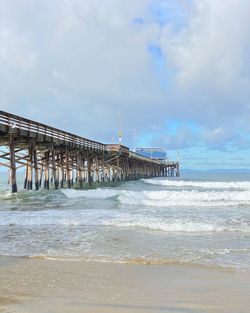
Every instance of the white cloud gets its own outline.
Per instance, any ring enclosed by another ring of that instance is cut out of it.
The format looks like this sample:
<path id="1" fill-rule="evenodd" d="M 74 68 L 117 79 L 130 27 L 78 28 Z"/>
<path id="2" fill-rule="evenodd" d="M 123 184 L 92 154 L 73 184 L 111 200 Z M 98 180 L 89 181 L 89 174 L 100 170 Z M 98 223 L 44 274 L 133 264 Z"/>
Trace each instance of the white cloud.
<path id="1" fill-rule="evenodd" d="M 60 0 L 14 1 L 0 0 L 0 82 L 1 86 L 0 103 L 2 109 L 32 118 L 100 140 L 110 141 L 112 136 L 117 134 L 118 129 L 117 112 L 122 112 L 124 132 L 128 139 L 126 143 L 131 144 L 135 128 L 141 133 L 153 131 L 164 134 L 166 122 L 172 119 L 196 121 L 206 132 L 198 137 L 212 147 L 215 141 L 221 143 L 235 139 L 232 129 L 247 126 L 249 118 L 250 79 L 249 75 L 250 65 L 248 58 L 250 47 L 248 14 L 250 7 L 249 1 L 223 0 L 197 0 L 189 8 L 186 1 L 178 1 L 179 5 L 185 3 L 184 9 L 188 11 L 188 15 L 179 14 L 175 2 L 159 0 L 159 7 L 165 7 L 163 14 L 169 15 L 164 26 L 158 26 L 157 17 L 150 17 L 150 0 L 140 0 L 126 1 L 126 6 L 123 0 L 71 0 Z M 151 43 L 158 44 L 167 60 L 166 72 L 172 72 L 169 84 L 165 90 L 156 74 L 148 48 Z M 183 126 L 174 140 L 178 147 L 193 146 L 197 141 L 197 135 Z M 176 16 L 178 17 L 178 27 L 172 27 Z M 133 23 L 134 18 L 141 18 L 142 23 Z M 188 20 L 182 24 L 181 19 L 183 15 Z M 171 145 L 172 139 L 168 138 L 167 143 Z M 176 12 L 168 12 L 173 8 Z M 215 131 L 221 128 L 221 132 Z"/>
<path id="2" fill-rule="evenodd" d="M 62 115 L 69 114 L 72 120 L 76 119 L 77 123 L 72 122 L 68 127 L 75 131 L 79 130 L 90 136 L 112 132 L 112 121 L 115 117 L 118 110 L 122 111 L 131 125 L 132 118 L 140 123 L 141 118 L 136 110 L 150 111 L 153 104 L 163 100 L 157 80 L 153 74 L 153 70 L 147 49 L 148 45 L 156 36 L 157 26 L 153 24 L 141 26 L 133 24 L 133 19 L 138 15 L 143 14 L 147 7 L 147 1 L 138 0 L 131 2 L 125 6 L 124 1 L 108 0 L 104 2 L 91 0 L 81 1 L 40 1 L 32 2 L 27 0 L 22 2 L 16 1 L 2 1 L 0 32 L 4 32 L 8 29 L 8 40 L 2 40 L 0 45 L 1 65 L 0 83 L 6 87 L 1 95 L 0 104 L 7 110 L 35 118 L 36 113 L 41 111 L 40 118 L 59 127 Z M 93 123 L 97 125 L 101 132 L 95 127 L 93 132 Z"/>
<path id="3" fill-rule="evenodd" d="M 224 1 L 208 0 L 196 0 L 194 3 L 193 12 L 190 17 L 188 23 L 177 33 L 173 33 L 167 25 L 164 29 L 161 36 L 160 43 L 169 63 L 175 70 L 175 85 L 181 96 L 175 96 L 175 99 L 183 110 L 183 114 L 190 118 L 198 119 L 201 123 L 205 122 L 214 127 L 219 123 L 230 122 L 235 124 L 237 118 L 239 123 L 241 118 L 246 123 L 250 116 L 249 111 L 250 81 L 250 65 L 248 56 L 250 52 L 250 39 L 249 35 L 250 27 L 250 20 L 248 14 L 250 10 L 250 2 L 246 0 L 241 1 L 233 0 Z"/>
<path id="4" fill-rule="evenodd" d="M 203 82 L 211 84 L 215 87 L 226 89 L 231 87 L 236 82 L 242 78 L 242 72 L 248 59 L 246 53 L 249 48 L 249 30 L 250 24 L 249 17 L 250 3 L 246 0 L 241 1 L 233 0 L 222 1 L 210 0 L 200 0 L 196 2 L 194 12 L 187 26 L 183 28 L 178 35 L 174 35 L 171 40 L 164 41 L 165 37 L 164 32 L 162 38 L 165 51 L 171 58 L 173 63 L 178 67 L 178 73 L 177 78 L 179 83 L 187 87 L 191 85 Z M 165 38 L 169 39 L 167 33 Z"/>

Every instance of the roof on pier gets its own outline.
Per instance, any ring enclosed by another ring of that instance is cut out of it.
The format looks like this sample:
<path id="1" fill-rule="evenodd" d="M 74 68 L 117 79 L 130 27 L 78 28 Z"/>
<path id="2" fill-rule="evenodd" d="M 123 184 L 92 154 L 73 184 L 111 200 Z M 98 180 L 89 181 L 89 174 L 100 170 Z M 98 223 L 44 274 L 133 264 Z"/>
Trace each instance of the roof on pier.
<path id="1" fill-rule="evenodd" d="M 135 152 L 145 157 L 151 158 L 152 159 L 161 160 L 165 160 L 167 158 L 167 154 L 165 149 L 162 147 L 140 147 L 135 149 Z"/>

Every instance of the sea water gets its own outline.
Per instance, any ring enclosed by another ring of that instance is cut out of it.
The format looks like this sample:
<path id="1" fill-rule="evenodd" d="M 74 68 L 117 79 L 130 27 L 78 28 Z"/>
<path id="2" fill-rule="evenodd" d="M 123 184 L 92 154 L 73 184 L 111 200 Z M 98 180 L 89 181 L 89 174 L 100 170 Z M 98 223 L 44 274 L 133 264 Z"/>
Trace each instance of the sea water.
<path id="1" fill-rule="evenodd" d="M 0 173 L 0 255 L 4 256 L 27 257 L 41 257 L 58 260 L 89 260 L 105 262 L 116 262 L 150 264 L 201 264 L 211 266 L 232 267 L 239 270 L 250 271 L 250 174 L 227 174 L 187 173 L 178 178 L 165 178 L 143 179 L 138 181 L 121 183 L 114 187 L 106 187 L 89 190 L 83 190 L 65 189 L 61 190 L 21 191 L 15 194 L 11 193 L 6 183 L 7 175 Z"/>

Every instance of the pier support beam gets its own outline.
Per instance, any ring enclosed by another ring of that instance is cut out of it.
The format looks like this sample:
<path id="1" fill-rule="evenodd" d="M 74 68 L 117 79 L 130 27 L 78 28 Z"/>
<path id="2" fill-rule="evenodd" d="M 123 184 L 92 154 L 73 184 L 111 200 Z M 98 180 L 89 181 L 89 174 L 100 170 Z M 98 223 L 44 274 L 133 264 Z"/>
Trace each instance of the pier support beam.
<path id="1" fill-rule="evenodd" d="M 27 171 L 28 169 L 27 178 L 28 178 L 27 183 L 27 188 L 28 190 L 32 190 L 33 188 L 33 143 L 29 148 L 28 154 L 29 154 L 28 158 L 28 162 Z"/>
<path id="2" fill-rule="evenodd" d="M 10 137 L 9 149 L 10 151 L 10 181 L 12 193 L 18 192 L 17 191 L 16 172 L 16 168 L 15 153 L 15 146 L 13 134 L 11 132 Z"/>
<path id="3" fill-rule="evenodd" d="M 44 166 L 44 160 L 41 160 L 42 164 L 41 165 L 40 171 L 39 182 L 39 186 L 41 189 L 43 176 Z"/>
<path id="4" fill-rule="evenodd" d="M 78 177 L 79 187 L 82 188 L 83 188 L 83 169 L 84 159 L 79 151 L 77 154 L 77 161 Z"/>
<path id="5" fill-rule="evenodd" d="M 69 152 L 67 148 L 66 150 L 66 174 L 67 182 L 67 186 L 70 190 L 71 186 L 71 182 L 70 167 Z"/>
<path id="6" fill-rule="evenodd" d="M 38 165 L 37 152 L 37 148 L 36 143 L 34 143 L 33 148 L 33 160 L 34 164 L 35 178 L 35 190 L 39 190 L 39 174 Z"/>
<path id="7" fill-rule="evenodd" d="M 104 182 L 105 182 L 105 159 L 103 155 L 102 158 L 101 162 L 102 170 L 102 174 L 101 181 Z"/>
<path id="8" fill-rule="evenodd" d="M 64 172 L 64 156 L 62 151 L 60 154 L 60 188 L 63 188 L 64 186 L 64 175 L 65 177 Z"/>
<path id="9" fill-rule="evenodd" d="M 94 158 L 95 166 L 95 180 L 98 184 L 99 182 L 99 160 L 97 156 Z"/>
<path id="10" fill-rule="evenodd" d="M 52 150 L 51 148 L 52 156 L 52 170 L 54 182 L 54 186 L 55 190 L 57 190 L 59 186 L 59 184 L 57 176 L 57 171 L 56 167 L 55 154 L 54 145 L 52 142 Z"/>
<path id="11" fill-rule="evenodd" d="M 94 160 L 90 157 L 89 156 L 87 163 L 88 180 L 89 187 L 90 186 L 92 186 L 93 179 L 92 176 L 91 169 L 93 161 Z"/>
<path id="12" fill-rule="evenodd" d="M 73 188 L 74 182 L 74 158 L 73 154 L 70 158 L 71 163 L 70 161 L 71 171 L 71 188 Z"/>
<path id="13" fill-rule="evenodd" d="M 45 151 L 44 157 L 45 161 L 44 159 L 44 187 L 45 189 L 49 189 L 49 161 L 50 153 L 48 150 L 46 153 Z"/>
<path id="14" fill-rule="evenodd" d="M 120 181 L 120 162 L 119 157 L 117 157 L 116 168 L 115 182 L 116 181 Z"/>

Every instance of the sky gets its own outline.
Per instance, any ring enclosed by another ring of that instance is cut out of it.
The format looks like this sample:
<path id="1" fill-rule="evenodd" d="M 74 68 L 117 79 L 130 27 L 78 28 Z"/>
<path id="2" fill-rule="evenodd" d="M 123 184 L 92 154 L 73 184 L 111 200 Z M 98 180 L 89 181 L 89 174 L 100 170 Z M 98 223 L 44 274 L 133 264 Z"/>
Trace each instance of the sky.
<path id="1" fill-rule="evenodd" d="M 142 146 L 164 146 L 170 159 L 179 159 L 183 168 L 203 169 L 250 168 L 250 17 L 250 0 L 134 0 L 95 0 L 0 0 L 0 109 L 32 119 L 105 143 L 118 142 L 118 134 L 121 129 L 123 134 L 122 143 L 132 148 Z"/>

